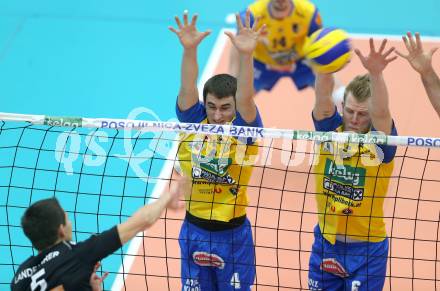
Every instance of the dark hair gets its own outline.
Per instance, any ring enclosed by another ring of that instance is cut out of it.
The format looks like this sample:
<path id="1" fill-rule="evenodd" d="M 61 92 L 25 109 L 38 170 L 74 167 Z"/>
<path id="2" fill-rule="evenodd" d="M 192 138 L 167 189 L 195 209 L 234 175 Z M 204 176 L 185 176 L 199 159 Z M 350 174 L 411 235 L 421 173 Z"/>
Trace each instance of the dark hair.
<path id="1" fill-rule="evenodd" d="M 347 86 L 345 90 L 344 97 L 344 102 L 345 102 L 348 95 L 351 91 L 353 97 L 359 102 L 363 102 L 367 100 L 367 99 L 371 97 L 370 80 L 370 76 L 367 74 L 363 75 L 359 75 L 354 78 Z"/>
<path id="2" fill-rule="evenodd" d="M 21 224 L 24 232 L 37 250 L 41 251 L 53 245 L 58 239 L 58 230 L 60 225 L 65 225 L 66 223 L 65 215 L 64 211 L 56 198 L 51 198 L 38 201 L 27 208 L 21 220 Z"/>
<path id="3" fill-rule="evenodd" d="M 236 95 L 237 87 L 237 79 L 229 74 L 218 74 L 210 78 L 205 84 L 203 90 L 203 98 L 204 104 L 206 101 L 206 97 L 208 93 L 209 93 L 220 99 L 226 97 L 233 96 L 234 100 Z"/>

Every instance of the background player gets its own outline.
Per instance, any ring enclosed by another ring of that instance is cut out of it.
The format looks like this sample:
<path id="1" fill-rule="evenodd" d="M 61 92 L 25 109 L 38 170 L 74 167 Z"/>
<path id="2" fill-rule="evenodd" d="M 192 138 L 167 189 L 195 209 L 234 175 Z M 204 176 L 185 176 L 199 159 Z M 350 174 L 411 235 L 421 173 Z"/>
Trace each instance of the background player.
<path id="1" fill-rule="evenodd" d="M 309 87 L 314 88 L 315 80 L 315 76 L 311 68 L 305 64 L 301 54 L 301 50 L 306 37 L 322 27 L 322 20 L 317 8 L 313 3 L 307 0 L 259 0 L 251 4 L 249 8 L 251 12 L 251 26 L 256 19 L 260 20 L 258 26 L 265 25 L 267 29 L 259 38 L 254 54 L 254 86 L 256 93 L 261 90 L 265 90 L 270 91 L 281 77 L 290 77 L 299 91 Z M 239 63 L 236 49 L 231 48 L 230 63 L 230 72 L 236 77 Z M 338 90 L 333 93 L 336 103 L 340 103 L 342 99 L 342 95 L 344 90 L 343 86 L 336 85 Z M 245 12 L 241 12 L 242 20 L 244 21 Z"/>
<path id="2" fill-rule="evenodd" d="M 316 175 L 316 187 L 319 224 L 315 228 L 315 238 L 309 264 L 309 289 L 314 290 L 382 290 L 385 278 L 388 252 L 388 242 L 383 216 L 383 202 L 388 190 L 389 181 L 394 165 L 395 146 L 381 146 L 365 144 L 339 144 L 335 142 L 325 142 L 320 144 L 316 164 L 313 171 Z M 388 104 L 388 93 L 382 72 L 395 57 L 389 57 L 394 48 L 385 51 L 386 41 L 385 39 L 377 52 L 372 39 L 370 39 L 370 54 L 365 58 L 357 49 L 356 52 L 369 74 L 355 77 L 348 85 L 345 92 L 342 117 L 337 111 L 331 97 L 334 84 L 333 75 L 317 75 L 316 101 L 312 116 L 317 131 L 350 131 L 358 133 L 366 133 L 372 131 L 380 131 L 388 135 L 397 135 Z"/>
<path id="3" fill-rule="evenodd" d="M 246 190 L 252 170 L 252 156 L 257 154 L 258 146 L 247 139 L 243 140 L 233 137 L 208 136 L 191 134 L 182 138 L 178 153 L 181 169 L 186 176 L 191 176 L 193 180 L 193 188 L 186 196 L 186 214 L 179 237 L 182 261 L 181 269 L 182 281 L 182 290 L 249 290 L 255 278 L 255 258 L 251 226 L 246 216 L 247 197 Z M 238 52 L 239 58 L 238 79 L 228 74 L 215 75 L 205 83 L 203 91 L 203 103 L 199 101 L 198 92 L 196 84 L 198 72 L 197 55 L 197 46 L 210 32 L 199 32 L 196 27 L 197 14 L 189 23 L 187 11 L 183 16 L 183 22 L 176 16 L 177 29 L 170 28 L 178 37 L 184 49 L 181 73 L 181 86 L 177 101 L 176 111 L 180 122 L 219 124 L 229 124 L 254 127 L 263 127 L 262 122 L 253 98 L 253 85 L 252 54 L 255 48 L 257 39 L 265 27 L 257 28 L 257 21 L 251 28 L 250 23 L 250 12 L 248 10 L 244 24 L 237 14 L 238 35 L 227 33 Z"/>

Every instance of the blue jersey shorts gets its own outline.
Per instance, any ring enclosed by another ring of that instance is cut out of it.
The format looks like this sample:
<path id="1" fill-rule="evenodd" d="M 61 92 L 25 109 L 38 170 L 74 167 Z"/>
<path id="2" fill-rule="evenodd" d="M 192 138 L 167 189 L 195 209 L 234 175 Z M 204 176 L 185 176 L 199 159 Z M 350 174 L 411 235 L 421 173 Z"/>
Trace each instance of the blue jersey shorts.
<path id="1" fill-rule="evenodd" d="M 383 289 L 386 273 L 388 249 L 388 238 L 380 242 L 363 242 L 347 243 L 336 241 L 335 245 L 330 244 L 321 234 L 319 226 L 315 226 L 314 235 L 315 239 L 312 247 L 312 251 L 309 264 L 309 275 L 308 284 L 310 290 L 346 290 L 350 291 L 371 290 L 379 291 Z"/>
<path id="2" fill-rule="evenodd" d="M 296 62 L 296 69 L 292 72 L 281 72 L 269 69 L 266 64 L 263 63 L 256 60 L 254 60 L 254 87 L 257 92 L 261 90 L 265 90 L 270 91 L 279 79 L 283 77 L 290 77 L 299 91 L 308 87 L 314 87 L 315 81 L 315 76 L 313 72 L 310 67 L 309 67 L 301 61 Z"/>
<path id="3" fill-rule="evenodd" d="M 255 253 L 250 222 L 247 218 L 243 224 L 231 230 L 215 231 L 207 231 L 185 220 L 182 226 L 179 237 L 179 242 L 181 253 L 181 268 L 182 290 L 187 291 L 207 291 L 250 290 L 255 278 Z"/>

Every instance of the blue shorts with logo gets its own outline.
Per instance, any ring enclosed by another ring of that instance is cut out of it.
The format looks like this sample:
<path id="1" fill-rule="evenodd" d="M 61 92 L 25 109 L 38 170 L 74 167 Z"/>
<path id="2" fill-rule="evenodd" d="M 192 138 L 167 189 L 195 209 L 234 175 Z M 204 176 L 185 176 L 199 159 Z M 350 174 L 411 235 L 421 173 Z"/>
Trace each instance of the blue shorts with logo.
<path id="1" fill-rule="evenodd" d="M 296 62 L 296 69 L 292 72 L 281 72 L 273 70 L 267 67 L 267 65 L 254 59 L 254 87 L 257 92 L 261 90 L 265 90 L 270 91 L 280 78 L 285 77 L 290 77 L 299 91 L 308 87 L 314 87 L 315 81 L 315 76 L 311 68 L 309 67 L 301 61 Z"/>
<path id="2" fill-rule="evenodd" d="M 309 290 L 347 290 L 351 291 L 370 290 L 383 290 L 386 273 L 388 250 L 388 238 L 380 242 L 361 242 L 347 243 L 336 241 L 335 245 L 330 244 L 322 235 L 319 226 L 316 226 L 314 232 L 315 239 L 313 245 L 309 265 Z"/>
<path id="3" fill-rule="evenodd" d="M 179 242 L 181 253 L 181 266 L 182 290 L 187 291 L 207 291 L 250 290 L 255 278 L 255 251 L 252 236 L 251 224 L 247 218 L 243 224 L 233 229 L 218 231 L 207 231 L 185 220 L 184 221 L 179 236 Z"/>

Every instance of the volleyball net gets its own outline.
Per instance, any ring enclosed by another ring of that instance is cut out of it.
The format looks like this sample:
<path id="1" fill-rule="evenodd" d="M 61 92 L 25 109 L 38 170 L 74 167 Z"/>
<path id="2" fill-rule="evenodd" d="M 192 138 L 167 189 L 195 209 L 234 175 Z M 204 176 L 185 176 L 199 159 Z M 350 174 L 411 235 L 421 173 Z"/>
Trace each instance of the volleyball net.
<path id="1" fill-rule="evenodd" d="M 73 239 L 80 242 L 95 233 L 99 233 L 125 220 L 141 206 L 155 200 L 173 179 L 173 169 L 183 167 L 178 152 L 183 135 L 199 135 L 202 148 L 207 137 L 224 137 L 215 141 L 220 144 L 233 137 L 246 141 L 251 137 L 256 143 L 243 142 L 246 151 L 250 145 L 259 149 L 252 161 L 253 172 L 250 180 L 244 185 L 249 199 L 247 215 L 251 222 L 256 254 L 256 278 L 253 290 L 308 290 L 308 264 L 314 235 L 313 230 L 318 220 L 317 197 L 324 194 L 317 191 L 315 181 L 324 174 L 316 172 L 317 157 L 316 144 L 326 144 L 336 146 L 349 144 L 364 145 L 385 144 L 398 146 L 394 162 L 394 169 L 389 177 L 388 191 L 383 197 L 384 210 L 383 217 L 390 242 L 385 290 L 434 290 L 440 286 L 439 238 L 440 190 L 440 138 L 327 132 L 242 127 L 230 125 L 190 124 L 171 122 L 95 118 L 78 118 L 0 113 L 0 289 L 7 288 L 19 265 L 28 257 L 37 254 L 21 230 L 20 219 L 25 209 L 34 202 L 49 197 L 57 197 L 73 222 Z M 178 237 L 185 212 L 166 211 L 162 218 L 151 228 L 140 234 L 129 244 L 103 261 L 100 272 L 109 272 L 110 276 L 104 282 L 104 290 L 180 290 L 180 255 Z M 378 180 L 355 168 L 350 171 L 346 169 L 326 182 L 328 192 L 334 197 L 343 196 L 354 204 L 362 202 L 355 184 L 368 179 Z M 221 184 L 226 177 L 223 165 L 217 159 L 211 168 L 199 170 L 216 178 L 214 184 Z M 356 215 L 349 204 L 346 212 L 337 214 L 348 218 Z M 206 195 L 222 194 L 213 192 Z"/>

